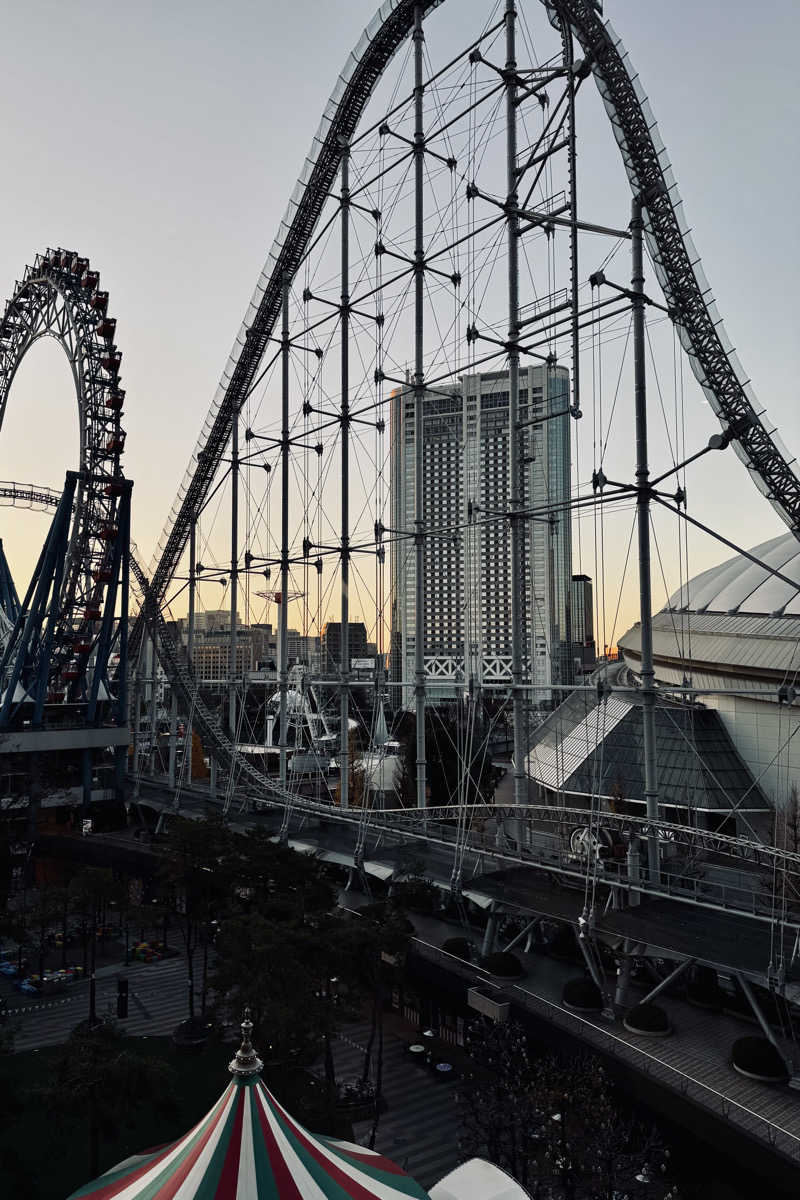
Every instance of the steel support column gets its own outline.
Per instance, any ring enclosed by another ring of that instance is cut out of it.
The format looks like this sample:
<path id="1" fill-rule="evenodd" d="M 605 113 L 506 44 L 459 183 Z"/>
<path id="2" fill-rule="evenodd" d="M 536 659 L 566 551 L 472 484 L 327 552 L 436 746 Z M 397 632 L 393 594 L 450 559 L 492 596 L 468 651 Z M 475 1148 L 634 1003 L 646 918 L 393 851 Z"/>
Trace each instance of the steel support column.
<path id="1" fill-rule="evenodd" d="M 123 517 L 120 528 L 120 534 L 122 541 L 122 554 L 120 590 L 119 641 L 119 658 L 118 687 L 116 709 L 116 724 L 122 727 L 129 722 L 128 688 L 129 684 L 129 657 L 128 652 L 129 626 L 130 576 L 130 495 L 132 488 L 130 481 L 127 485 L 128 492 L 122 507 Z M 115 778 L 116 798 L 121 801 L 124 797 L 124 777 L 127 758 L 127 746 L 121 746 L 115 752 Z"/>
<path id="2" fill-rule="evenodd" d="M 281 536 L 280 551 L 281 563 L 280 574 L 281 602 L 278 616 L 279 634 L 279 779 L 282 789 L 287 785 L 287 701 L 288 697 L 287 636 L 287 599 L 289 588 L 289 505 L 290 459 L 289 394 L 290 368 L 289 303 L 290 281 L 283 277 L 281 351 L 282 373 L 281 462 Z"/>
<path id="3" fill-rule="evenodd" d="M 187 640 L 187 659 L 190 672 L 194 672 L 193 660 L 195 628 L 197 519 L 193 516 L 190 526 L 189 549 L 189 580 L 188 603 Z M 187 715 L 187 722 L 184 743 L 184 763 L 182 775 L 187 784 L 191 782 L 192 774 L 192 756 L 193 734 L 192 715 L 190 711 Z"/>
<path id="4" fill-rule="evenodd" d="M 565 64 L 568 71 L 568 140 L 570 239 L 570 268 L 571 286 L 570 297 L 572 329 L 572 414 L 577 417 L 580 412 L 580 330 L 578 314 L 579 310 L 579 275 L 577 186 L 576 80 L 574 65 L 574 46 L 572 32 L 568 22 L 562 21 Z"/>
<path id="5" fill-rule="evenodd" d="M 341 594 L 340 617 L 341 626 L 340 689 L 340 805 L 343 810 L 349 807 L 350 772 L 349 737 L 350 687 L 349 586 L 350 533 L 349 528 L 349 464 L 350 442 L 349 381 L 349 307 L 350 303 L 349 280 L 350 191 L 349 186 L 349 146 L 344 146 L 341 164 L 341 298 L 340 321 L 341 347 L 341 411 L 340 415 L 341 459 Z"/>
<path id="6" fill-rule="evenodd" d="M 504 952 L 509 952 L 523 940 L 530 935 L 540 919 L 538 916 L 529 921 L 519 933 L 514 936 L 504 948 Z"/>
<path id="7" fill-rule="evenodd" d="M 493 952 L 499 916 L 492 905 L 487 916 L 487 922 L 481 946 L 481 956 L 484 958 Z"/>
<path id="8" fill-rule="evenodd" d="M 513 766 L 514 804 L 523 805 L 527 799 L 525 760 L 527 749 L 526 726 L 526 696 L 524 687 L 525 613 L 524 551 L 525 521 L 521 513 L 523 507 L 519 420 L 519 336 L 519 216 L 517 162 L 517 109 L 516 10 L 514 0 L 506 0 L 506 55 L 505 74 L 507 137 L 506 142 L 507 176 L 508 320 L 509 411 L 509 503 L 511 554 L 511 599 Z"/>
<path id="9" fill-rule="evenodd" d="M 177 697 L 173 691 L 171 696 L 170 709 L 169 745 L 168 774 L 169 787 L 174 790 L 176 784 L 177 716 Z"/>
<path id="10" fill-rule="evenodd" d="M 416 600 L 415 607 L 415 702 L 416 724 L 416 792 L 418 809 L 427 806 L 427 768 L 425 718 L 426 714 L 426 688 L 425 649 L 427 625 L 425 578 L 424 432 L 424 405 L 425 395 L 424 372 L 424 194 L 425 158 L 424 107 L 424 34 L 422 24 L 423 8 L 417 3 L 414 9 L 414 101 L 415 235 L 414 271 L 415 293 L 414 343 L 415 457 L 414 519 Z"/>
<path id="11" fill-rule="evenodd" d="M 135 669 L 133 696 L 133 763 L 132 767 L 134 778 L 134 799 L 138 799 L 139 791 L 140 763 L 140 749 L 141 737 L 140 733 L 141 717 L 141 704 L 142 700 L 141 689 L 141 654 Z"/>
<path id="12" fill-rule="evenodd" d="M 230 633 L 228 682 L 229 686 L 229 727 L 232 740 L 236 742 L 237 720 L 236 716 L 237 698 L 236 690 L 237 670 L 238 598 L 238 513 L 239 491 L 239 412 L 237 408 L 233 413 L 231 432 L 231 555 L 230 578 Z"/>
<path id="13" fill-rule="evenodd" d="M 766 1019 L 749 982 L 743 974 L 737 971 L 736 978 L 766 1039 L 771 1043 L 781 1059 L 785 1061 L 785 1055 L 771 1027 Z"/>
<path id="14" fill-rule="evenodd" d="M 634 361 L 634 381 L 638 547 L 641 637 L 641 682 L 644 770 L 646 812 L 648 820 L 657 822 L 659 817 L 657 759 L 655 724 L 655 675 L 654 671 L 651 581 L 650 502 L 646 397 L 645 317 L 642 198 L 636 195 L 632 201 L 631 221 L 632 247 L 632 290 Z M 659 880 L 660 869 L 658 835 L 652 830 L 648 835 L 648 877 L 651 884 Z"/>
<path id="15" fill-rule="evenodd" d="M 150 705 L 150 775 L 156 774 L 158 706 L 157 699 L 158 663 L 158 633 L 157 626 L 154 621 L 152 630 L 151 643 L 151 682 Z"/>
<path id="16" fill-rule="evenodd" d="M 695 962 L 694 958 L 687 958 L 681 962 L 659 983 L 639 1001 L 640 1006 L 651 1002 L 674 982 Z"/>

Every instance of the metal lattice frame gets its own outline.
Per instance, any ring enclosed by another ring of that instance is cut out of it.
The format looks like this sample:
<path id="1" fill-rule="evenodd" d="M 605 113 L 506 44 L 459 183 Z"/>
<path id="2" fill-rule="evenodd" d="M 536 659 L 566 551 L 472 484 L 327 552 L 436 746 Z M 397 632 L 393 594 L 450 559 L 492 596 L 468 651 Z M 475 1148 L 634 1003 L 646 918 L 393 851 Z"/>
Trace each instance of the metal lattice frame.
<path id="1" fill-rule="evenodd" d="M 343 148 L 352 136 L 376 84 L 413 25 L 414 0 L 393 0 L 382 7 L 372 26 L 350 60 L 329 103 L 307 162 L 307 168 L 297 187 L 232 352 L 209 415 L 160 542 L 151 572 L 150 590 L 156 602 L 161 603 L 187 544 L 191 522 L 206 500 L 230 436 L 233 416 L 242 406 L 250 390 L 280 314 L 284 279 L 292 280 L 308 246 L 339 169 Z M 140 619 L 132 632 L 131 652 L 135 655 L 143 632 Z M 439 5 L 443 0 L 430 0 L 422 5 L 426 13 Z"/>
<path id="2" fill-rule="evenodd" d="M 146 626 L 158 633 L 164 666 L 175 690 L 189 710 L 193 710 L 207 749 L 220 764 L 238 772 L 243 791 L 270 805 L 293 804 L 297 810 L 347 820 L 348 815 L 293 797 L 239 758 L 216 718 L 204 708 L 192 674 L 168 633 L 160 609 L 187 542 L 191 525 L 207 499 L 230 437 L 233 421 L 250 393 L 279 316 L 286 283 L 293 278 L 310 243 L 341 164 L 343 149 L 352 137 L 372 91 L 395 52 L 414 27 L 413 0 L 392 0 L 383 6 L 348 63 L 327 108 L 304 171 L 260 280 L 156 553 L 149 582 L 139 571 L 139 583 L 146 598 L 133 635 L 136 649 Z M 792 530 L 800 537 L 800 479 L 753 396 L 730 348 L 688 232 L 672 172 L 644 93 L 619 38 L 600 17 L 594 0 L 543 0 L 551 19 L 564 35 L 570 30 L 582 48 L 607 109 L 634 195 L 643 200 L 645 233 L 660 284 L 694 372 L 754 480 Z M 746 859 L 776 852 L 732 838 L 635 818 L 620 819 L 620 826 L 645 837 L 655 829 L 703 844 L 703 849 L 728 851 Z M 397 813 L 370 819 L 370 827 L 406 830 L 411 837 L 415 818 Z M 526 819 L 554 821 L 553 810 L 526 810 Z M 426 16 L 442 0 L 421 5 Z M 425 820 L 435 820 L 436 810 L 427 810 Z M 441 811 L 443 820 L 455 815 Z"/>
<path id="3" fill-rule="evenodd" d="M 108 316 L 108 293 L 101 290 L 98 272 L 91 270 L 89 260 L 72 251 L 48 249 L 44 254 L 38 254 L 16 286 L 0 322 L 0 428 L 14 377 L 24 356 L 39 338 L 52 337 L 62 345 L 71 366 L 78 404 L 80 443 L 79 478 L 61 594 L 61 611 L 52 651 L 52 684 L 74 692 L 96 641 L 106 585 L 111 582 L 113 545 L 118 535 L 118 505 L 126 487 L 121 466 L 125 435 L 120 423 L 125 394 L 120 385 L 121 354 L 115 343 L 116 320 Z M 15 502 L 23 500 L 37 507 L 47 507 L 53 502 L 50 489 L 23 489 L 3 484 L 1 498 Z"/>
<path id="4" fill-rule="evenodd" d="M 694 372 L 724 426 L 736 432 L 732 443 L 756 483 L 785 521 L 800 536 L 800 479 L 757 404 L 732 354 L 690 238 L 670 166 L 644 93 L 621 43 L 592 0 L 543 0 L 555 25 L 570 27 L 589 61 L 609 115 L 633 191 L 644 196 L 646 236 L 657 273 Z M 284 280 L 293 278 L 311 239 L 341 163 L 342 149 L 352 136 L 373 89 L 399 46 L 413 29 L 413 0 L 390 0 L 380 10 L 351 57 L 326 110 L 303 173 L 261 277 L 154 558 L 148 590 L 159 606 L 184 551 L 192 520 L 206 501 L 230 436 L 233 415 L 239 411 L 253 385 L 280 312 Z M 143 631 L 142 612 L 133 631 L 133 653 L 139 648 Z M 422 4 L 425 16 L 443 0 Z"/>

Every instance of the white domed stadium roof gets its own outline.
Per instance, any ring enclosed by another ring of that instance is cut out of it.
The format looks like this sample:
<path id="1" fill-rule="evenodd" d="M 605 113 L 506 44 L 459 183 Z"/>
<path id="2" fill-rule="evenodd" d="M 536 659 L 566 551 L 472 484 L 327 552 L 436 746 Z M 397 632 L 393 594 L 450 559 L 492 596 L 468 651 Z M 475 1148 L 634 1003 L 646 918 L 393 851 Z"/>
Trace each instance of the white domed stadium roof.
<path id="1" fill-rule="evenodd" d="M 791 532 L 757 545 L 750 553 L 769 567 L 796 582 L 795 587 L 740 554 L 700 574 L 672 595 L 667 606 L 667 610 L 782 616 L 800 616 L 800 543 Z"/>

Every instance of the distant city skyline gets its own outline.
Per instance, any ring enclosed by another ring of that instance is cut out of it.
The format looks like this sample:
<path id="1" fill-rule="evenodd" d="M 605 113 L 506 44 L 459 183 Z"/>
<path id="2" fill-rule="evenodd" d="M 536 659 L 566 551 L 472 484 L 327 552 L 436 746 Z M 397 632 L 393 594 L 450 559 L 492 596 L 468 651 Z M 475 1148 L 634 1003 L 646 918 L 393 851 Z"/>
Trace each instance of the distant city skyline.
<path id="1" fill-rule="evenodd" d="M 7 12 L 0 58 L 0 96 L 14 119 L 6 133 L 6 185 L 0 200 L 0 291 L 4 300 L 36 250 L 52 243 L 73 246 L 90 257 L 111 297 L 128 396 L 126 470 L 134 482 L 134 536 L 147 562 L 201 426 L 236 330 L 337 73 L 375 7 L 371 2 L 352 3 L 345 14 L 309 0 L 276 11 L 235 1 L 223 11 L 206 4 L 143 5 L 118 11 L 84 0 L 65 9 L 34 0 Z M 785 149 L 793 144 L 798 98 L 793 56 L 798 24 L 795 5 L 777 0 L 755 10 L 741 1 L 727 5 L 724 23 L 716 10 L 680 0 L 665 11 L 618 0 L 604 7 L 631 53 L 667 144 L 695 238 L 729 331 L 757 392 L 790 448 L 800 443 L 795 398 L 799 362 L 790 297 L 798 263 L 796 222 L 797 162 Z M 74 393 L 58 347 L 42 345 L 21 366 L 0 436 L 0 477 L 59 486 L 78 455 Z M 690 472 L 688 494 L 707 522 L 746 547 L 782 529 L 729 450 Z M 581 140 L 581 175 L 593 181 L 600 213 L 624 221 L 629 199 L 623 172 L 601 105 L 594 97 Z M 607 618 L 595 637 L 614 642 L 636 618 L 636 586 L 617 596 L 630 528 L 630 513 L 604 520 L 606 587 L 595 585 Z M 0 529 L 19 590 L 23 592 L 47 519 L 6 510 Z M 451 37 L 456 23 L 477 22 L 490 6 L 467 0 L 457 10 L 446 3 L 425 22 L 432 43 Z M 675 524 L 656 515 L 665 580 L 655 574 L 655 608 L 678 583 Z M 718 425 L 692 384 L 687 390 L 687 450 L 699 448 Z M 594 575 L 592 518 L 575 521 L 575 571 Z M 729 550 L 692 533 L 689 575 L 729 557 Z M 63 63 L 85 58 L 87 44 L 94 47 L 90 69 L 63 93 Z M 591 458 L 592 430 L 580 430 L 582 484 Z M 615 462 L 631 476 L 631 447 Z M 659 431 L 658 398 L 653 395 L 653 431 Z M 93 130 L 93 136 L 75 143 L 75 129 Z M 28 86 L 34 61 L 38 86 Z M 336 603 L 323 615 L 338 616 Z"/>

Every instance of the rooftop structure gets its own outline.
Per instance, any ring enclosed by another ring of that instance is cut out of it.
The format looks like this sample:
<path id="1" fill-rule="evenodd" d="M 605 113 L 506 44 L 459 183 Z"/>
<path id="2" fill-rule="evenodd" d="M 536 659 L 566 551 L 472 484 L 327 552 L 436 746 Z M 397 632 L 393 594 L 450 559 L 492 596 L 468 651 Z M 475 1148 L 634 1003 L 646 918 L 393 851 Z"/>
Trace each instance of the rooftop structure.
<path id="1" fill-rule="evenodd" d="M 427 1198 L 427 1193 L 390 1160 L 366 1148 L 335 1139 L 313 1135 L 291 1117 L 261 1081 L 262 1064 L 251 1044 L 252 1025 L 247 1012 L 242 1027 L 243 1041 L 229 1068 L 233 1078 L 215 1105 L 184 1137 L 152 1152 L 130 1158 L 72 1194 L 71 1200 L 112 1200 L 116 1197 L 131 1199 L 179 1194 L 185 1200 L 234 1200 L 238 1197 L 302 1200 L 353 1200 Z"/>
<path id="2" fill-rule="evenodd" d="M 670 597 L 667 606 L 653 617 L 654 662 L 658 684 L 667 692 L 671 687 L 693 686 L 706 708 L 717 710 L 738 753 L 770 800 L 779 806 L 786 801 L 786 789 L 800 781 L 800 740 L 795 735 L 800 725 L 800 706 L 791 688 L 800 668 L 800 542 L 789 532 L 758 545 L 749 553 L 765 565 L 761 566 L 740 554 L 695 577 Z M 637 623 L 619 641 L 620 652 L 631 669 L 637 673 L 641 662 L 641 630 Z"/>
<path id="3" fill-rule="evenodd" d="M 288 1113 L 260 1079 L 263 1064 L 251 1043 L 252 1026 L 247 1009 L 242 1026 L 242 1044 L 228 1067 L 233 1078 L 213 1108 L 183 1137 L 154 1151 L 129 1158 L 71 1195 L 70 1200 L 139 1200 L 152 1197 L 180 1196 L 184 1200 L 309 1200 L 431 1200 L 427 1191 L 388 1158 L 363 1146 L 333 1138 L 311 1134 Z M 481 1159 L 472 1159 L 437 1183 L 431 1194 L 438 1200 L 522 1200 L 528 1194 L 509 1176 Z"/>
<path id="4" fill-rule="evenodd" d="M 599 698 L 592 692 L 575 691 L 536 730 L 527 761 L 528 776 L 539 784 L 544 796 L 563 795 L 586 801 L 598 799 L 608 806 L 632 805 L 635 812 L 644 808 L 642 707 L 634 690 Z M 660 807 L 668 820 L 702 817 L 706 821 L 717 821 L 723 814 L 735 812 L 751 821 L 769 809 L 766 798 L 737 751 L 718 713 L 705 707 L 663 701 L 656 706 L 656 734 Z"/>

